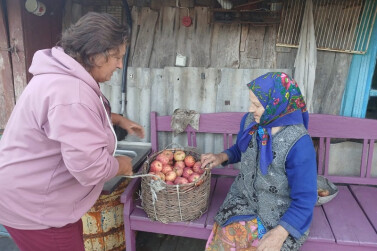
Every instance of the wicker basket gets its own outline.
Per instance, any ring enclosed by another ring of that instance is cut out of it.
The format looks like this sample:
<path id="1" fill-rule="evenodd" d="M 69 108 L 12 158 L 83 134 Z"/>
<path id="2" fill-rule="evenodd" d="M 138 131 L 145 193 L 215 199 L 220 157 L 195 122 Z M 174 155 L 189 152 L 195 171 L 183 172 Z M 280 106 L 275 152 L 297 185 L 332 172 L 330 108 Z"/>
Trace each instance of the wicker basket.
<path id="1" fill-rule="evenodd" d="M 192 183 L 176 185 L 168 185 L 159 179 L 155 180 L 151 177 L 142 177 L 141 186 L 141 191 L 142 205 L 149 218 L 153 220 L 165 223 L 185 221 L 192 221 L 199 218 L 202 214 L 206 212 L 208 208 L 211 175 L 209 170 L 205 170 L 199 179 Z M 158 154 L 159 154 L 163 151 L 159 151 L 152 155 L 143 165 L 143 175 L 149 172 L 149 164 L 154 161 Z M 175 148 L 177 149 L 164 149 L 173 151 L 182 150 L 188 155 L 192 155 L 196 160 L 200 160 L 200 154 L 194 150 L 182 149 Z"/>

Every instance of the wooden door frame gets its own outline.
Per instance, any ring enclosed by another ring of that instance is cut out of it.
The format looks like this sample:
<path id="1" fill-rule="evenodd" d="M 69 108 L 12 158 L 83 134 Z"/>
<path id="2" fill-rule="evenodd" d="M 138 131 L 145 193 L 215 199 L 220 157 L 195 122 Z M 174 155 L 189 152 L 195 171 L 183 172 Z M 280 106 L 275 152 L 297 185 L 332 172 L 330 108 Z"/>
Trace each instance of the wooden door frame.
<path id="1" fill-rule="evenodd" d="M 0 129 L 4 129 L 6 124 L 15 104 L 15 94 L 14 90 L 12 69 L 11 58 L 11 48 L 8 37 L 7 20 L 6 9 L 1 0 L 0 5 L 0 67 L 0 125 Z"/>

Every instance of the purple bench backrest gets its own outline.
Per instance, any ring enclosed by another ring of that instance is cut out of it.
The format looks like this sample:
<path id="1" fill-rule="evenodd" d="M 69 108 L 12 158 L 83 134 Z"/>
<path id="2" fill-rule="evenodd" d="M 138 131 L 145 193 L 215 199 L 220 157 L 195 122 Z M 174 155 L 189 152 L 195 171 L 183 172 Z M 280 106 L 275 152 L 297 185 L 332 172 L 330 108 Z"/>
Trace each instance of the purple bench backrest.
<path id="1" fill-rule="evenodd" d="M 328 177 L 331 181 L 341 183 L 377 185 L 377 177 L 371 177 L 371 171 L 373 156 L 374 143 L 377 138 L 377 120 L 364 119 L 322 114 L 310 114 L 309 125 L 309 132 L 312 138 L 319 138 L 319 146 L 317 151 L 318 159 L 318 174 Z M 328 175 L 329 165 L 330 142 L 331 138 L 342 139 L 359 139 L 363 140 L 362 156 L 360 166 L 360 176 L 332 176 Z M 189 125 L 186 130 L 188 141 L 188 146 L 196 147 L 196 133 L 209 133 L 222 134 L 224 149 L 228 148 L 234 144 L 232 136 L 237 134 L 239 130 L 239 126 L 242 116 L 246 113 L 240 112 L 223 112 L 221 113 L 206 113 L 200 114 L 199 128 L 198 132 Z M 151 134 L 152 152 L 158 151 L 158 132 L 171 132 L 171 116 L 157 116 L 157 112 L 151 112 Z M 233 168 L 231 164 L 225 168 L 217 168 L 212 170 L 212 174 L 231 175 L 235 175 L 239 172 Z"/>
<path id="2" fill-rule="evenodd" d="M 371 177 L 371 171 L 372 165 L 374 144 L 377 137 L 377 120 L 365 119 L 349 117 L 321 114 L 310 114 L 309 125 L 309 132 L 312 138 L 319 138 L 319 147 L 317 151 L 318 157 L 318 173 L 327 177 L 333 182 L 342 183 L 377 185 L 377 177 Z M 336 176 L 328 174 L 329 168 L 330 142 L 331 138 L 342 139 L 357 139 L 363 141 L 362 152 L 360 167 L 360 176 Z"/>

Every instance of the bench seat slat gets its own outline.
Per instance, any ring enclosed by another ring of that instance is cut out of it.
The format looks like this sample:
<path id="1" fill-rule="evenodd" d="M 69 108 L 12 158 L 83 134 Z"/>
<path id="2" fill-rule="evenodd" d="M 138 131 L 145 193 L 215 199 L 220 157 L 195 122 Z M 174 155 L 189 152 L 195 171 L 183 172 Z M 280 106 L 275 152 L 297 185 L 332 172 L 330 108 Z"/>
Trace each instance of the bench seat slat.
<path id="1" fill-rule="evenodd" d="M 334 234 L 337 242 L 341 244 L 372 246 L 377 247 L 377 236 L 375 231 L 364 214 L 362 210 L 353 196 L 347 186 L 338 186 L 339 192 L 337 196 L 330 202 L 323 205 L 324 210 Z"/>
<path id="2" fill-rule="evenodd" d="M 206 228 L 212 230 L 214 223 L 214 218 L 218 210 L 222 204 L 229 190 L 232 183 L 233 183 L 234 179 L 233 177 L 219 177 L 218 176 L 215 190 L 211 199 L 211 204 L 208 213 L 207 219 Z"/>
<path id="3" fill-rule="evenodd" d="M 315 242 L 318 241 L 322 242 L 335 243 L 335 238 L 333 234 L 330 226 L 327 219 L 322 207 L 323 206 L 316 206 L 314 209 L 313 216 L 313 220 L 310 227 L 310 232 L 308 238 L 308 240 Z"/>
<path id="4" fill-rule="evenodd" d="M 353 185 L 352 184 L 351 189 L 364 211 L 376 230 L 377 228 L 377 197 L 376 199 L 377 192 L 377 188 L 375 187 L 361 186 Z"/>

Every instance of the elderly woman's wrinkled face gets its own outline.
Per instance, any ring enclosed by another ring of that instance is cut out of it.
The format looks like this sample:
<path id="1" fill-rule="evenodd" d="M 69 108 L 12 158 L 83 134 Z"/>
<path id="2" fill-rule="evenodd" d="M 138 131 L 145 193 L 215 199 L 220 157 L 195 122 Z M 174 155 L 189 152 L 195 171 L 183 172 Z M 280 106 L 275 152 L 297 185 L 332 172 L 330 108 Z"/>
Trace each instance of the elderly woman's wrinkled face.
<path id="1" fill-rule="evenodd" d="M 249 90 L 249 95 L 250 103 L 249 112 L 252 113 L 253 113 L 255 121 L 258 123 L 260 123 L 260 121 L 261 117 L 265 110 L 263 106 L 262 105 L 259 100 L 251 90 Z"/>
<path id="2" fill-rule="evenodd" d="M 97 82 L 102 82 L 109 81 L 111 78 L 113 73 L 117 68 L 120 69 L 123 67 L 123 57 L 126 51 L 126 44 L 123 44 L 119 46 L 118 50 L 114 49 L 108 51 L 108 55 L 107 57 L 103 54 L 99 54 L 95 56 L 94 57 L 94 61 L 95 65 L 89 72 L 92 76 Z"/>

